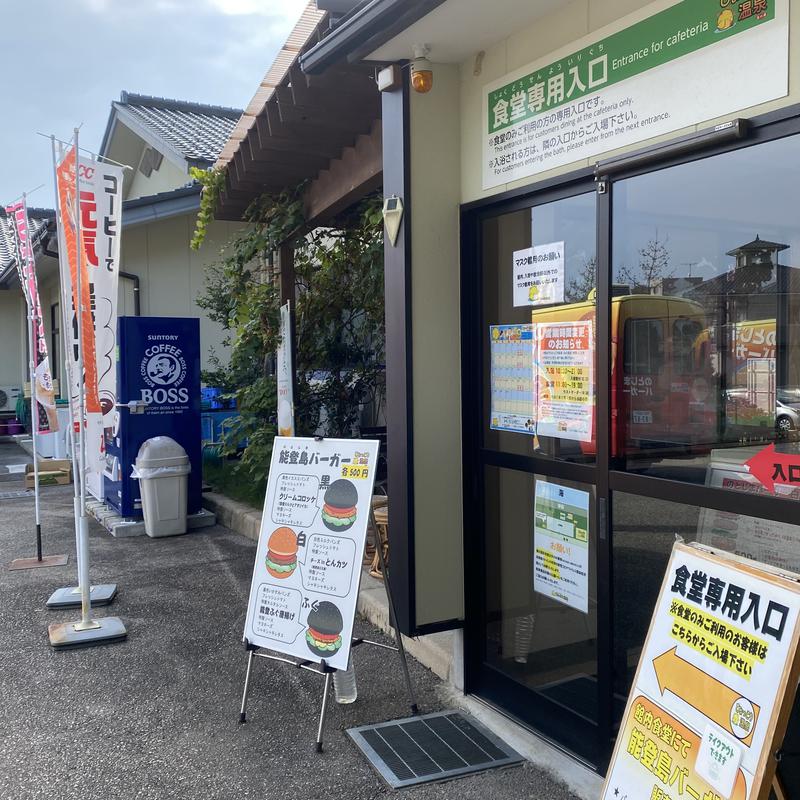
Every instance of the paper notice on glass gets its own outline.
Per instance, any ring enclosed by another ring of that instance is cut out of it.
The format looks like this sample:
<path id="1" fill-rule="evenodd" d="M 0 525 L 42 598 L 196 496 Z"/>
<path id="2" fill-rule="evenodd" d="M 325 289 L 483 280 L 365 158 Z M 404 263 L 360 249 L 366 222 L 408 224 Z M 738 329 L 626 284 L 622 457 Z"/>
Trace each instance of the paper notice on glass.
<path id="1" fill-rule="evenodd" d="M 534 514 L 534 591 L 583 612 L 588 614 L 589 504 L 590 496 L 588 492 L 537 480 L 535 491 Z"/>
<path id="2" fill-rule="evenodd" d="M 519 325 L 490 325 L 490 348 L 491 370 L 490 429 L 535 435 L 533 376 L 533 336 L 531 324 Z"/>
<path id="3" fill-rule="evenodd" d="M 539 323 L 534 326 L 536 349 L 535 364 L 536 382 L 537 436 L 550 437 L 587 442 L 591 442 L 594 410 L 594 347 L 593 324 L 590 319 L 563 323 Z"/>
<path id="4" fill-rule="evenodd" d="M 513 252 L 513 274 L 514 278 L 513 295 L 513 303 L 515 307 L 526 306 L 539 306 L 564 302 L 564 242 L 563 241 L 533 247 Z"/>

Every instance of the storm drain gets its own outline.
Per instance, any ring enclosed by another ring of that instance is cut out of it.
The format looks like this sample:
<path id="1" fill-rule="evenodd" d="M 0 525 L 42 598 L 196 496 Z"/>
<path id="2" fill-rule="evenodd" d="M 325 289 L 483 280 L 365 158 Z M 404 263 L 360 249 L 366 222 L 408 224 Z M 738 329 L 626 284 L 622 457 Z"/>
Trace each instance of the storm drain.
<path id="1" fill-rule="evenodd" d="M 443 712 L 350 729 L 347 733 L 367 758 L 372 766 L 393 789 L 453 778 L 519 763 L 523 760 L 520 755 L 472 718 L 460 712 Z"/>

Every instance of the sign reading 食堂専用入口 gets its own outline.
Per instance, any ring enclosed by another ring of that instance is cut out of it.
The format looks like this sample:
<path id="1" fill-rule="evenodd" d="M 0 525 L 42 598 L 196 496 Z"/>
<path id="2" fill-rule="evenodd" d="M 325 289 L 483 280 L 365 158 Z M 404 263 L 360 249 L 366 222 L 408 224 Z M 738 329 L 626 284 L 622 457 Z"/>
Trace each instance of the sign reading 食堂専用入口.
<path id="1" fill-rule="evenodd" d="M 347 669 L 360 580 L 360 571 L 369 519 L 379 445 L 378 441 L 275 437 L 243 638 L 253 645 L 318 663 L 324 660 L 329 667 Z"/>
<path id="2" fill-rule="evenodd" d="M 486 86 L 484 100 L 483 188 L 487 189 L 694 125 L 785 96 L 788 92 L 788 0 L 681 0 L 647 16 L 632 15 L 624 29 L 602 35 L 602 31 L 563 51 L 559 57 L 544 59 Z"/>
<path id="3" fill-rule="evenodd" d="M 619 732 L 602 796 L 603 800 L 627 798 L 697 798 L 701 800 L 766 800 L 775 767 L 774 751 L 780 747 L 797 685 L 798 610 L 800 606 L 800 584 L 795 573 L 782 574 L 761 564 L 692 545 L 674 544 Z M 636 586 L 623 588 L 619 598 L 622 604 L 638 602 Z"/>

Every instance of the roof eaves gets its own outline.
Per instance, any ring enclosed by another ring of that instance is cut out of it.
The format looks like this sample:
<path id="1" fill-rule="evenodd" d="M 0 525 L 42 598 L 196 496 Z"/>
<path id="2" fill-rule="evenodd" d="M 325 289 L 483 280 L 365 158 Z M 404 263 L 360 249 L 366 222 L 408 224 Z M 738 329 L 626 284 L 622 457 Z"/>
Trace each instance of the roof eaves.
<path id="1" fill-rule="evenodd" d="M 318 9 L 313 1 L 309 2 L 289 36 L 262 80 L 256 92 L 231 133 L 215 164 L 218 168 L 226 166 L 232 159 L 241 142 L 255 123 L 256 117 L 260 114 L 278 86 L 285 80 L 292 66 L 298 59 L 302 50 L 316 33 L 328 13 Z"/>
<path id="2" fill-rule="evenodd" d="M 346 59 L 351 62 L 360 60 L 442 4 L 446 0 L 365 0 L 348 14 L 343 17 L 327 36 L 300 57 L 300 67 L 308 74 L 320 73 L 331 66 Z"/>

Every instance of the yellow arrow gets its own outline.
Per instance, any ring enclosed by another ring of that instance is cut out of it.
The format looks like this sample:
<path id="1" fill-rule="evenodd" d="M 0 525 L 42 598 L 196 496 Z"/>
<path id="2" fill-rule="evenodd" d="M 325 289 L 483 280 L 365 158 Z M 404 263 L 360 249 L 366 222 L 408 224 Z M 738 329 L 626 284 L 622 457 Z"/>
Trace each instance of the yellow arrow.
<path id="1" fill-rule="evenodd" d="M 760 707 L 748 700 L 728 686 L 677 655 L 677 646 L 653 659 L 653 665 L 661 694 L 668 690 L 724 729 L 730 732 L 746 745 L 750 746 L 760 711 Z M 740 701 L 745 701 L 738 704 L 747 711 L 752 707 L 753 713 L 748 736 L 741 738 L 741 726 L 739 732 L 735 731 L 731 720 L 735 715 L 734 705 Z"/>

